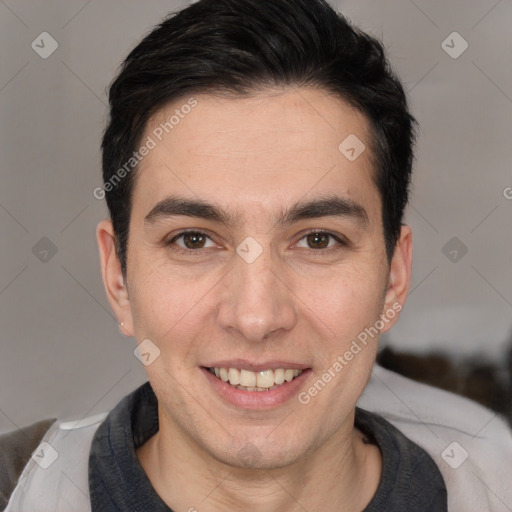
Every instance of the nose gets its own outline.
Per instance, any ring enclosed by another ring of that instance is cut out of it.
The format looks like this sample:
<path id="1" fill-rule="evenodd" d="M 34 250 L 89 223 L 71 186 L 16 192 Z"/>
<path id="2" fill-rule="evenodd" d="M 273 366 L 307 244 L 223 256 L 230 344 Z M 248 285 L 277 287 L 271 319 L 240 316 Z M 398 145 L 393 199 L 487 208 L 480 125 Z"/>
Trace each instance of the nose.
<path id="1" fill-rule="evenodd" d="M 282 264 L 277 257 L 273 258 L 269 249 L 265 248 L 255 261 L 247 260 L 237 254 L 234 257 L 233 266 L 226 276 L 223 292 L 217 312 L 217 320 L 220 327 L 250 342 L 259 342 L 264 341 L 273 333 L 289 331 L 296 325 L 297 317 L 292 291 L 285 279 Z"/>

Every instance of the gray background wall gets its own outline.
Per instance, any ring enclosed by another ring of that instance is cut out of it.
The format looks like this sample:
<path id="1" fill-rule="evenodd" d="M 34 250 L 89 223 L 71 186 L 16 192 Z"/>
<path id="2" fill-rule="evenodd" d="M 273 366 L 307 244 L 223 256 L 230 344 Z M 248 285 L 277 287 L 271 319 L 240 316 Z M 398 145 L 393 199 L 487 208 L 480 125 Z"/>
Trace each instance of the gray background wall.
<path id="1" fill-rule="evenodd" d="M 142 366 L 134 356 L 135 341 L 121 336 L 104 295 L 94 234 L 97 222 L 107 214 L 104 204 L 93 197 L 93 189 L 101 184 L 99 142 L 106 118 L 106 88 L 122 59 L 143 35 L 169 11 L 188 3 L 173 1 L 70 0 L 64 1 L 5 0 L 0 2 L 0 128 L 1 168 L 0 211 L 1 248 L 0 285 L 0 433 L 45 417 L 78 418 L 112 408 L 120 398 L 147 379 Z M 503 0 L 353 0 L 331 2 L 352 20 L 384 41 L 390 58 L 409 92 L 411 106 L 421 126 L 413 194 L 406 221 L 413 227 L 415 257 L 412 292 L 398 325 L 383 341 L 399 348 L 421 352 L 439 349 L 456 355 L 478 353 L 499 361 L 511 336 L 512 312 L 512 69 L 510 57 L 512 53 L 512 2 Z M 46 60 L 38 54 L 51 51 L 53 42 L 41 32 L 48 32 L 59 46 Z"/>

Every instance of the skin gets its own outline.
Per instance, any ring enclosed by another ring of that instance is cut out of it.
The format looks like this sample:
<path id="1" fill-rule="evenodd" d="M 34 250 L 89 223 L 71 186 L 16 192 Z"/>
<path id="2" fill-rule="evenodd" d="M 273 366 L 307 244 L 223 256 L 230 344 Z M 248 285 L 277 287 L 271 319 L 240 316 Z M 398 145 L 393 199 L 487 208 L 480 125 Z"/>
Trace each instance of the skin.
<path id="1" fill-rule="evenodd" d="M 110 220 L 102 221 L 96 229 L 106 293 L 124 333 L 140 342 L 148 337 L 161 353 L 145 370 L 159 402 L 160 430 L 136 452 L 156 492 L 175 511 L 249 510 L 253 511 L 362 510 L 375 494 L 381 477 L 382 459 L 378 447 L 363 442 L 363 436 L 354 426 L 355 406 L 369 379 L 378 348 L 376 336 L 306 405 L 295 396 L 275 408 L 248 411 L 226 403 L 210 386 L 199 367 L 207 362 L 240 357 L 256 362 L 274 360 L 301 362 L 312 370 L 299 391 L 306 391 L 349 347 L 358 334 L 407 297 L 411 267 L 411 229 L 404 225 L 391 262 L 386 259 L 379 194 L 372 177 L 374 172 L 369 149 L 351 163 L 337 147 L 351 133 L 370 147 L 368 122 L 362 114 L 342 100 L 315 88 L 287 89 L 255 93 L 251 98 L 224 98 L 196 94 L 197 106 L 145 157 L 138 172 L 133 197 L 125 278 L 114 250 L 114 234 Z M 312 201 L 335 195 L 362 206 L 368 218 L 365 222 L 352 215 L 300 219 L 289 223 L 279 223 L 279 216 L 300 201 Z M 150 223 L 143 220 L 159 201 L 169 196 L 207 201 L 234 217 L 230 223 L 184 215 L 158 216 Z M 235 250 L 249 235 L 257 241 L 263 252 L 253 263 L 247 263 Z M 167 105 L 150 120 L 143 140 L 185 100 Z M 308 230 L 326 230 L 347 243 L 341 244 L 331 237 L 307 237 Z M 204 232 L 209 238 L 177 237 L 184 228 Z M 249 442 L 256 456 L 249 460 L 240 457 Z M 398 313 L 380 331 L 389 330 L 398 318 Z"/>

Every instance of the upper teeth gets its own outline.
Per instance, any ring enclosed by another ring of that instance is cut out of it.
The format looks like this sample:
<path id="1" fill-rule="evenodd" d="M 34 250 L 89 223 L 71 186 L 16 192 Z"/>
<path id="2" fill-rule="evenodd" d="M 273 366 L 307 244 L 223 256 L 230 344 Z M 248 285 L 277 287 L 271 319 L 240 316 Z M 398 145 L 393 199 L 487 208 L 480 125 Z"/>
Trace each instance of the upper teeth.
<path id="1" fill-rule="evenodd" d="M 275 385 L 283 384 L 284 381 L 289 381 L 301 374 L 303 370 L 295 369 L 271 369 L 255 372 L 249 370 L 233 368 L 227 368 L 223 367 L 210 369 L 217 377 L 221 378 L 224 382 L 228 382 L 232 385 L 237 386 L 266 388 L 270 388 Z"/>

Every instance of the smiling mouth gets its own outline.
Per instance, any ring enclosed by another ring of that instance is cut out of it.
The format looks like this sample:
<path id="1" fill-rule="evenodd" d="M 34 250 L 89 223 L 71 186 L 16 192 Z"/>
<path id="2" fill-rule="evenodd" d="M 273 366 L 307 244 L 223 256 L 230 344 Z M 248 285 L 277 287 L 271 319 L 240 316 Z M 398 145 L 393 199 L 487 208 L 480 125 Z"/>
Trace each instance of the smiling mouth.
<path id="1" fill-rule="evenodd" d="M 293 380 L 302 374 L 304 370 L 300 369 L 270 369 L 256 372 L 244 369 L 230 368 L 223 367 L 219 368 L 205 367 L 208 371 L 224 382 L 240 390 L 249 391 L 269 391 L 277 388 L 284 384 Z"/>

